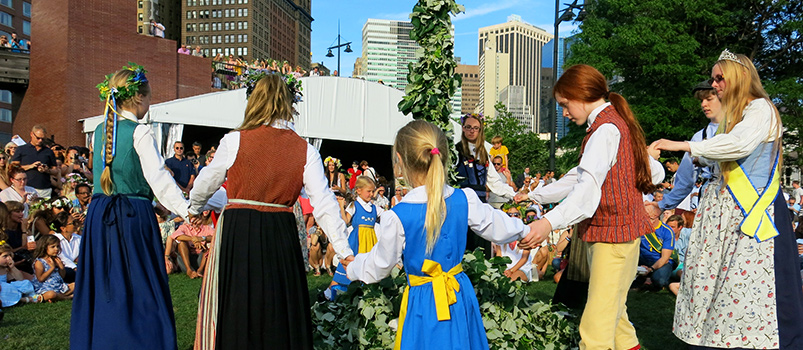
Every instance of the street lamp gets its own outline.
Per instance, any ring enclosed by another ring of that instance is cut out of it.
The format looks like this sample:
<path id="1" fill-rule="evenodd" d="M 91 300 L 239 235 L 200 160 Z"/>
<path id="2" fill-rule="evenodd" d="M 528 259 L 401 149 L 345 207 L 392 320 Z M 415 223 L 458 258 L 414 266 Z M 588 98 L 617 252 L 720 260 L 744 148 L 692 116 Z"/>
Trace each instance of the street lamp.
<path id="1" fill-rule="evenodd" d="M 569 7 L 562 10 L 562 15 L 560 8 L 559 0 L 556 0 L 555 11 L 554 33 L 553 46 L 553 88 L 558 78 L 558 56 L 559 34 L 559 23 L 575 20 L 573 21 L 581 21 L 586 17 L 585 4 L 578 5 L 576 0 L 571 4 L 563 4 Z M 550 148 L 549 169 L 555 171 L 556 136 L 557 112 L 557 102 L 552 95 L 551 107 L 552 115 L 550 119 Z M 575 19 L 574 10 L 580 10 Z"/>
<path id="2" fill-rule="evenodd" d="M 344 53 L 352 53 L 353 51 L 350 46 L 352 42 L 341 43 L 342 38 L 340 34 L 340 25 L 338 22 L 338 28 L 337 45 L 333 46 L 327 48 L 328 52 L 325 56 L 330 58 L 334 56 L 331 49 L 337 49 L 337 67 L 338 77 L 341 73 L 340 62 L 340 48 L 345 47 Z"/>

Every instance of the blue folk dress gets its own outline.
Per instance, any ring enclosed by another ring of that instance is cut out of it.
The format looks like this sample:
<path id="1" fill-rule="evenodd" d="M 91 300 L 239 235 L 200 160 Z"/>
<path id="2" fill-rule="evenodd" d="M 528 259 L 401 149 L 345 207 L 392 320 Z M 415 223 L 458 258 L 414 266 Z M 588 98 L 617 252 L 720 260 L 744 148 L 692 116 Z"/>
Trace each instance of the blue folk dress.
<path id="1" fill-rule="evenodd" d="M 464 272 L 454 273 L 454 279 L 460 287 L 455 293 L 456 303 L 447 306 L 449 319 L 438 321 L 444 316 L 438 312 L 433 291 L 433 282 L 410 287 L 402 307 L 404 317 L 399 320 L 396 349 L 435 349 L 439 350 L 456 349 L 480 349 L 487 350 L 489 347 L 484 326 L 473 286 Z M 426 203 L 400 203 L 392 208 L 400 220 L 405 231 L 405 247 L 403 251 L 403 260 L 409 283 L 415 276 L 426 277 L 433 272 L 425 273 L 426 267 L 440 268 L 444 273 L 461 264 L 466 245 L 468 226 L 468 206 L 465 192 L 456 189 L 446 200 L 447 215 L 438 240 L 430 256 L 426 255 L 427 237 L 424 227 L 426 211 Z"/>
<path id="2" fill-rule="evenodd" d="M 153 193 L 143 174 L 139 156 L 133 145 L 134 131 L 138 124 L 130 120 L 123 119 L 118 122 L 116 153 L 111 169 L 115 192 L 110 196 L 104 194 L 100 185 L 101 174 L 104 168 L 102 152 L 96 153 L 94 160 L 94 194 L 88 209 L 76 276 L 75 293 L 72 312 L 70 344 L 71 349 L 177 349 L 173 309 L 164 262 L 160 231 L 152 206 Z M 105 135 L 102 124 L 95 130 L 94 149 L 99 152 L 105 148 Z"/>
<path id="3" fill-rule="evenodd" d="M 351 220 L 352 230 L 348 238 L 349 244 L 354 253 L 366 253 L 370 251 L 376 243 L 377 239 L 375 231 L 375 226 L 377 218 L 377 208 L 374 204 L 369 203 L 372 209 L 369 213 L 359 202 L 355 201 L 354 206 L 355 210 Z M 346 275 L 346 272 L 342 265 L 338 266 L 332 280 L 340 285 L 336 290 L 345 291 L 351 282 Z"/>

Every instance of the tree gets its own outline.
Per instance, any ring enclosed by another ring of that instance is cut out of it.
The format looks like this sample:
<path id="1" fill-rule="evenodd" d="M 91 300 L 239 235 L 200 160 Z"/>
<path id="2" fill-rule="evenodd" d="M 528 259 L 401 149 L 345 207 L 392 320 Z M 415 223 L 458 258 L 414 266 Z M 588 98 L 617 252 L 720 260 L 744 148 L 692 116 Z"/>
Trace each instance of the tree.
<path id="1" fill-rule="evenodd" d="M 486 141 L 490 142 L 493 137 L 497 135 L 503 137 L 503 144 L 508 148 L 510 153 L 508 157 L 511 174 L 517 174 L 522 173 L 525 167 L 530 167 L 534 173 L 536 171 L 542 172 L 547 170 L 549 151 L 547 142 L 539 138 L 538 135 L 527 131 L 525 126 L 518 121 L 507 109 L 505 105 L 501 102 L 497 102 L 495 106 L 497 116 L 488 120 L 485 127 L 485 133 Z"/>
<path id="2" fill-rule="evenodd" d="M 599 0 L 588 3 L 586 17 L 567 61 L 568 65 L 582 63 L 593 65 L 609 78 L 617 77 L 611 88 L 626 97 L 645 131 L 647 142 L 660 138 L 686 140 L 706 123 L 698 103 L 691 94 L 691 87 L 709 77 L 711 67 L 723 49 L 745 54 L 753 59 L 768 91 L 775 100 L 787 124 L 799 135 L 801 108 L 801 72 L 803 68 L 803 44 L 801 35 L 803 4 L 800 0 L 723 0 L 719 1 L 689 0 L 644 0 L 635 2 L 628 0 Z"/>

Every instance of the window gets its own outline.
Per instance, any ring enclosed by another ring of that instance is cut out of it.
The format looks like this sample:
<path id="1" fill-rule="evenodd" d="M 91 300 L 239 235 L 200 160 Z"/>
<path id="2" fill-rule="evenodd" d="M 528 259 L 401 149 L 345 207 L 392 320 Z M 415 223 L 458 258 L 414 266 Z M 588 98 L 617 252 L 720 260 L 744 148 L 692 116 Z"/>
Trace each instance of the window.
<path id="1" fill-rule="evenodd" d="M 191 11 L 187 11 L 186 19 L 192 19 L 192 13 Z"/>
<path id="2" fill-rule="evenodd" d="M 212 40 L 211 42 L 212 44 L 216 44 L 217 43 L 216 36 L 212 35 L 214 36 L 211 36 Z"/>
<path id="3" fill-rule="evenodd" d="M 23 15 L 29 18 L 31 17 L 31 3 L 27 2 L 23 2 Z"/>
<path id="4" fill-rule="evenodd" d="M 144 20 L 144 14 L 142 13 L 138 13 L 138 21 L 141 22 Z"/>
<path id="5" fill-rule="evenodd" d="M 142 34 L 143 32 L 143 26 L 138 26 L 138 33 Z"/>
<path id="6" fill-rule="evenodd" d="M 13 8 L 12 1 L 13 0 L 0 0 L 0 5 L 7 6 L 5 7 Z"/>
<path id="7" fill-rule="evenodd" d="M 246 30 L 248 29 L 248 22 L 246 21 L 247 22 L 243 22 L 243 29 Z"/>
<path id="8" fill-rule="evenodd" d="M 248 16 L 248 9 L 246 8 L 247 9 L 243 9 L 243 16 L 246 17 Z"/>
<path id="9" fill-rule="evenodd" d="M 138 8 L 141 9 L 143 8 L 143 0 L 139 0 L 138 3 Z"/>
<path id="10" fill-rule="evenodd" d="M 239 9 L 238 10 L 238 17 L 243 17 L 243 9 L 241 8 Z"/>
<path id="11" fill-rule="evenodd" d="M 9 14 L 4 12 L 0 12 L 0 24 L 10 27 L 12 27 L 12 16 Z"/>
<path id="12" fill-rule="evenodd" d="M 187 0 L 187 6 L 192 6 L 192 0 Z"/>
<path id="13" fill-rule="evenodd" d="M 11 123 L 12 121 L 12 114 L 11 110 L 3 108 L 1 109 L 0 110 L 0 121 L 2 122 Z"/>
<path id="14" fill-rule="evenodd" d="M 230 30 L 229 23 L 230 22 L 225 22 L 225 30 Z"/>
<path id="15" fill-rule="evenodd" d="M 237 29 L 240 30 L 242 29 L 242 22 L 237 22 Z"/>
<path id="16" fill-rule="evenodd" d="M 243 39 L 242 41 L 243 43 L 247 43 L 248 41 L 248 35 L 246 34 L 243 35 Z"/>
<path id="17" fill-rule="evenodd" d="M 197 19 L 197 11 L 192 11 L 192 17 L 193 19 Z"/>
<path id="18" fill-rule="evenodd" d="M 23 21 L 22 31 L 24 35 L 28 35 L 29 37 L 31 34 L 31 22 L 27 21 Z"/>
<path id="19" fill-rule="evenodd" d="M 248 48 L 246 47 L 241 48 L 243 49 L 243 54 L 241 55 L 246 56 L 248 55 Z"/>
<path id="20" fill-rule="evenodd" d="M 11 104 L 12 102 L 12 95 L 10 91 L 6 90 L 0 90 L 0 102 L 5 103 Z"/>
<path id="21" fill-rule="evenodd" d="M 242 49 L 244 49 L 240 47 L 238 48 L 237 49 L 237 55 L 239 56 L 243 56 L 243 52 Z"/>

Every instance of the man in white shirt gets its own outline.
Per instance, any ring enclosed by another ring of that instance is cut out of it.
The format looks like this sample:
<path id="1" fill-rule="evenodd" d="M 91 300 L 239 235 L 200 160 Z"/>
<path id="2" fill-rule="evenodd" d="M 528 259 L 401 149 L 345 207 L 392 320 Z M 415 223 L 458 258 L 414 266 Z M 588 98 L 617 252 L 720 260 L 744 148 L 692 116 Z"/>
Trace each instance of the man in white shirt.
<path id="1" fill-rule="evenodd" d="M 797 203 L 803 203 L 801 197 L 803 197 L 803 188 L 801 188 L 800 182 L 796 180 L 792 182 L 793 191 L 792 192 L 793 197 Z"/>

